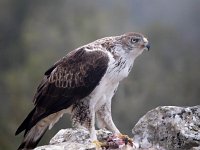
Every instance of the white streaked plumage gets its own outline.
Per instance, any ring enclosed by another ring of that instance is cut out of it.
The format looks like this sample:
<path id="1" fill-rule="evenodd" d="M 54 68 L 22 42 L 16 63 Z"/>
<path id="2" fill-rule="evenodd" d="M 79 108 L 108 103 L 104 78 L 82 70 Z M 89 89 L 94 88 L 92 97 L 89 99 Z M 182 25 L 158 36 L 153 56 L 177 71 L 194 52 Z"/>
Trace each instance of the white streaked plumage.
<path id="1" fill-rule="evenodd" d="M 74 50 L 57 62 L 45 72 L 44 78 L 38 87 L 34 99 L 35 107 L 20 126 L 16 132 L 17 134 L 25 130 L 24 140 L 18 149 L 29 148 L 34 148 L 37 144 L 45 132 L 47 128 L 51 129 L 54 125 L 64 113 L 71 113 L 73 125 L 86 127 L 90 132 L 91 141 L 97 140 L 95 129 L 95 117 L 100 128 L 106 128 L 110 130 L 115 134 L 119 134 L 120 132 L 113 122 L 111 112 L 111 101 L 120 81 L 127 77 L 131 69 L 136 58 L 145 50 L 149 50 L 149 44 L 147 39 L 142 34 L 136 33 L 127 33 L 120 36 L 108 37 L 100 39 Z"/>

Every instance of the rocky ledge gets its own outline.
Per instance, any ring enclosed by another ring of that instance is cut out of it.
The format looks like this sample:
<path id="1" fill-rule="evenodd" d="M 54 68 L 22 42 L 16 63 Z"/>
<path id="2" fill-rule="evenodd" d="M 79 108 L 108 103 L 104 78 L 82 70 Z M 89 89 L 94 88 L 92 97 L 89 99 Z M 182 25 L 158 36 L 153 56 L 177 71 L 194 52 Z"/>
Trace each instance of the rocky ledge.
<path id="1" fill-rule="evenodd" d="M 98 149 L 95 144 L 90 141 L 89 137 L 89 133 L 85 128 L 77 129 L 63 129 L 58 132 L 51 140 L 49 144 L 44 146 L 38 147 L 34 150 L 84 150 L 107 149 L 111 149 L 130 150 L 128 149 L 137 150 L 200 150 L 200 106 L 187 107 L 163 106 L 152 110 L 142 117 L 134 127 L 132 131 L 133 135 L 133 145 L 115 138 L 114 138 L 109 143 L 108 138 L 113 136 L 111 132 L 103 129 L 97 131 L 97 136 L 99 141 L 106 143 L 106 145 L 102 148 L 98 147 Z M 116 145 L 117 141 L 119 143 Z"/>

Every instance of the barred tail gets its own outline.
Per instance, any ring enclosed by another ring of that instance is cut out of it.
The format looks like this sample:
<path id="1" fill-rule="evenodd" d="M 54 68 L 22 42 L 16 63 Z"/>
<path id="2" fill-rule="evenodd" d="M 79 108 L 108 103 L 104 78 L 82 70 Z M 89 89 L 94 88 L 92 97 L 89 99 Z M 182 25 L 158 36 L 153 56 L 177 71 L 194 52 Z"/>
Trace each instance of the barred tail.
<path id="1" fill-rule="evenodd" d="M 34 149 L 37 145 L 45 133 L 49 126 L 49 123 L 45 124 L 46 123 L 42 120 L 39 122 L 28 131 L 27 132 L 25 135 L 23 140 L 21 144 L 18 149 L 19 150 L 23 150 Z"/>
<path id="2" fill-rule="evenodd" d="M 17 134 L 22 131 L 25 130 L 25 133 L 24 138 L 21 144 L 18 149 L 19 150 L 26 150 L 35 148 L 45 133 L 47 129 L 51 129 L 54 125 L 62 116 L 65 112 L 65 110 L 55 113 L 50 115 L 45 118 L 42 119 L 31 128 L 29 129 L 27 125 L 28 125 L 29 122 L 33 115 L 32 114 L 34 113 L 30 113 L 23 123 L 22 124 L 18 129 L 16 132 L 16 134 Z"/>

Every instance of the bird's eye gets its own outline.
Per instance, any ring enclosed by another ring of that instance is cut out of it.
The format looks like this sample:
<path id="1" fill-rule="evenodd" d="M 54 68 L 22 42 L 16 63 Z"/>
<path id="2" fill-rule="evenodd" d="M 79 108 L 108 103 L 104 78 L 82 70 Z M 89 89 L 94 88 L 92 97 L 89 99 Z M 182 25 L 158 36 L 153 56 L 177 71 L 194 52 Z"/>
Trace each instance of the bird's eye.
<path id="1" fill-rule="evenodd" d="M 131 41 L 133 44 L 139 42 L 140 39 L 136 38 L 132 38 Z"/>

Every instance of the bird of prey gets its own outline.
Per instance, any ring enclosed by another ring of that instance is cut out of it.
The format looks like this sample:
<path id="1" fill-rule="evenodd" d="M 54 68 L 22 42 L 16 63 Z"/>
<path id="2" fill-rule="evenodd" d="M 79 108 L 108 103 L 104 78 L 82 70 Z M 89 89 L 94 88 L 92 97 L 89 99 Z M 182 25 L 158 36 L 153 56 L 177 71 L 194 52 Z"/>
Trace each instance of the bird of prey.
<path id="1" fill-rule="evenodd" d="M 72 51 L 58 61 L 44 73 L 44 77 L 38 87 L 33 100 L 34 104 L 34 108 L 28 115 L 16 131 L 16 135 L 25 130 L 24 137 L 22 142 L 18 149 L 31 149 L 35 148 L 47 129 L 51 129 L 56 122 L 61 118 L 64 113 L 68 113 L 71 114 L 72 122 L 74 126 L 85 126 L 89 131 L 91 140 L 93 141 L 97 140 L 95 129 L 95 117 L 99 128 L 106 128 L 110 130 L 115 134 L 121 134 L 113 122 L 111 112 L 111 101 L 113 96 L 116 91 L 120 81 L 126 77 L 127 77 L 133 65 L 135 58 L 139 56 L 145 50 L 149 50 L 150 46 L 148 40 L 140 33 L 129 32 L 119 36 L 106 37 L 93 42 L 78 48 Z"/>

